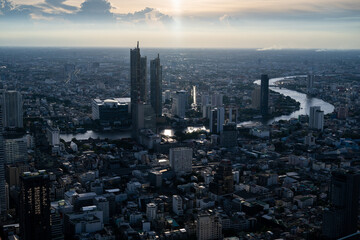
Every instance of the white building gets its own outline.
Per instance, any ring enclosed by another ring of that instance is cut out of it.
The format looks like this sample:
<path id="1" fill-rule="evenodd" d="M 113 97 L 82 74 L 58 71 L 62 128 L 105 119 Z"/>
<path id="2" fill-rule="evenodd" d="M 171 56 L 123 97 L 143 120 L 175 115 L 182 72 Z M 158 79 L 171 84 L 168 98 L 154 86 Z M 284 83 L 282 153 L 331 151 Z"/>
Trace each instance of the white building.
<path id="1" fill-rule="evenodd" d="M 71 232 L 77 235 L 84 233 L 90 233 L 100 231 L 102 230 L 104 226 L 103 221 L 103 211 L 97 210 L 96 206 L 87 206 L 89 207 L 84 207 L 83 206 L 82 211 L 83 212 L 77 213 L 66 214 L 65 221 L 67 222 L 66 226 L 68 226 L 68 229 L 65 229 L 65 232 Z"/>
<path id="2" fill-rule="evenodd" d="M 313 106 L 311 107 L 310 108 L 309 124 L 309 128 L 314 129 L 321 130 L 321 131 L 323 130 L 324 122 L 324 112 L 322 111 L 321 110 L 319 106 Z"/>
<path id="3" fill-rule="evenodd" d="M 200 240 L 210 240 L 223 239 L 222 232 L 222 226 L 220 217 L 215 214 L 211 211 L 207 211 L 209 212 L 199 214 L 197 217 L 196 224 L 196 229 L 197 239 Z"/>
<path id="4" fill-rule="evenodd" d="M 177 215 L 183 215 L 183 202 L 181 196 L 177 195 L 173 195 L 172 200 L 172 208 L 173 212 Z"/>
<path id="5" fill-rule="evenodd" d="M 157 216 L 157 205 L 154 203 L 148 203 L 146 208 L 146 215 L 149 221 L 155 220 Z"/>
<path id="6" fill-rule="evenodd" d="M 48 125 L 47 128 L 47 139 L 50 145 L 53 146 L 59 146 L 60 142 L 60 132 L 59 128 L 51 127 L 53 126 Z"/>
<path id="7" fill-rule="evenodd" d="M 190 148 L 180 147 L 182 148 L 171 148 L 169 152 L 170 165 L 171 167 L 177 174 L 182 173 L 191 173 L 192 171 L 192 166 L 193 150 Z"/>
<path id="8" fill-rule="evenodd" d="M 315 137 L 310 133 L 306 136 L 305 136 L 304 140 L 304 144 L 307 145 L 311 146 L 315 145 Z"/>

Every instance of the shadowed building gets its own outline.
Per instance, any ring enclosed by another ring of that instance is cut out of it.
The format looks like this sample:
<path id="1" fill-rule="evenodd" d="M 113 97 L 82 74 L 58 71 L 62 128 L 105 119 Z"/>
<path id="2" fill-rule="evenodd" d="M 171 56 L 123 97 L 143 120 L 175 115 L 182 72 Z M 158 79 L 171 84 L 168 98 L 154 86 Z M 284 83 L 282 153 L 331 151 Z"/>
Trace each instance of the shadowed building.
<path id="1" fill-rule="evenodd" d="M 263 74 L 262 76 L 261 74 L 261 79 L 260 98 L 260 110 L 263 117 L 265 117 L 268 115 L 269 101 L 269 79 L 268 75 Z"/>
<path id="2" fill-rule="evenodd" d="M 21 239 L 28 240 L 33 240 L 51 239 L 50 216 L 50 185 L 49 176 L 44 170 L 36 172 L 27 172 L 23 173 L 20 177 L 20 229 Z"/>
<path id="3" fill-rule="evenodd" d="M 323 224 L 322 228 L 323 232 L 323 235 L 329 239 L 337 239 L 354 233 L 358 230 L 357 227 L 359 200 L 360 174 L 352 172 L 339 172 L 337 171 L 332 173 L 330 188 L 330 197 L 331 207 L 323 213 Z"/>
<path id="4" fill-rule="evenodd" d="M 156 116 L 161 116 L 162 114 L 162 67 L 160 64 L 160 59 L 158 54 L 158 57 L 153 60 L 150 61 L 150 80 L 151 100 L 150 98 L 152 108 L 154 109 Z"/>

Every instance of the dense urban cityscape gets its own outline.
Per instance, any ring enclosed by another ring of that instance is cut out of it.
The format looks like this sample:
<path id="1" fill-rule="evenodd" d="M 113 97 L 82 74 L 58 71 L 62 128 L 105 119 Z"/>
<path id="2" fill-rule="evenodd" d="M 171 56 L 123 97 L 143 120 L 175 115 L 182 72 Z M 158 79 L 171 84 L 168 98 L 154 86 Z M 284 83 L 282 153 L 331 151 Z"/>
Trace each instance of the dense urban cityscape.
<path id="1" fill-rule="evenodd" d="M 139 43 L 131 49 L 81 48 L 0 48 L 1 105 L 0 148 L 0 190 L 1 238 L 6 239 L 196 239 L 200 240 L 221 239 L 359 239 L 360 141 L 360 51 L 279 50 L 263 51 L 254 50 L 178 49 L 141 49 Z"/>

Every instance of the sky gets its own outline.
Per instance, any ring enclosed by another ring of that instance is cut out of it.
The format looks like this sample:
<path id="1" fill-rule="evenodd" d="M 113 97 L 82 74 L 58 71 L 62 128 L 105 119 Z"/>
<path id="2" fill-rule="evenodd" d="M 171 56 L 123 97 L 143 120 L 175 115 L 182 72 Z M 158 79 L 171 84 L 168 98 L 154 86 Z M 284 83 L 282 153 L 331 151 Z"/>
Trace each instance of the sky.
<path id="1" fill-rule="evenodd" d="M 101 47 L 134 47 L 139 40 L 142 47 L 170 48 L 254 48 L 260 50 L 276 50 L 292 48 L 337 49 L 360 49 L 360 0 L 199 0 L 0 0 L 0 46 L 30 46 Z"/>

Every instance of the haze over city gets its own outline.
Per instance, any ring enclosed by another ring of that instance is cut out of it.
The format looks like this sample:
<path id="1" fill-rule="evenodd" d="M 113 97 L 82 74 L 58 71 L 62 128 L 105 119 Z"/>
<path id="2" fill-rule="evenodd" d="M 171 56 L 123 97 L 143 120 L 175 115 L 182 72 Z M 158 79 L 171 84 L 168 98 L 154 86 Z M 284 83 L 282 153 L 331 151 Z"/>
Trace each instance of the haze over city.
<path id="1" fill-rule="evenodd" d="M 247 0 L 226 0 L 222 1 L 206 0 L 188 0 L 150 1 L 140 0 L 134 1 L 101 0 L 0 0 L 0 46 L 31 46 L 124 47 L 132 46 L 134 41 L 140 40 L 143 47 L 174 48 L 251 48 L 267 50 L 272 49 L 301 48 L 330 49 L 360 49 L 360 42 L 355 40 L 360 38 L 360 3 L 355 0 L 319 0 L 315 2 L 307 0 L 290 1 L 282 0 L 261 0 L 257 1 Z"/>

